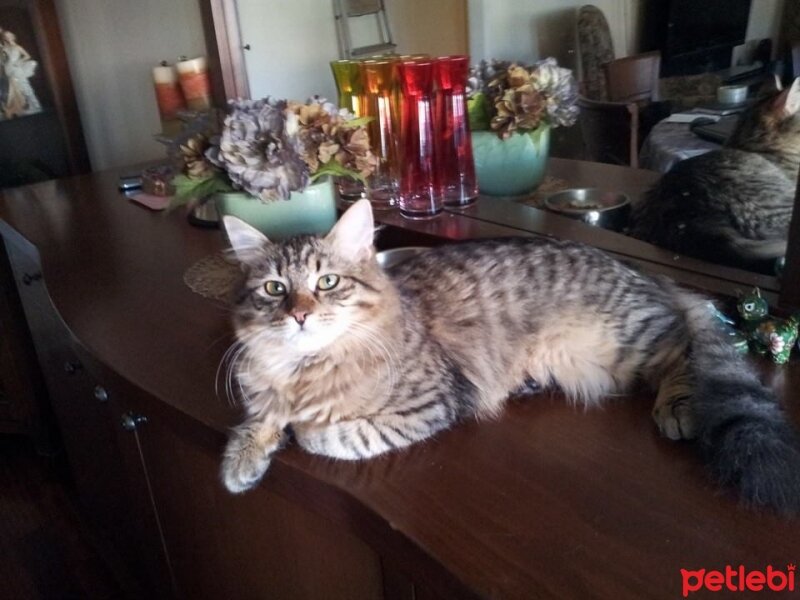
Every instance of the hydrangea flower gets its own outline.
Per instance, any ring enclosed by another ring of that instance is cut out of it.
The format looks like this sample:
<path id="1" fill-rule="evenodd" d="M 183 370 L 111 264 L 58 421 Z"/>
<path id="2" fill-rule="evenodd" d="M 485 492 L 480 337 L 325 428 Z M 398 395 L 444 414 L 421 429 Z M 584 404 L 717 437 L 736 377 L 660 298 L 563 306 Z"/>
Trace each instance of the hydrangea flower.
<path id="1" fill-rule="evenodd" d="M 470 124 L 473 130 L 493 129 L 501 138 L 507 138 L 516 131 L 533 131 L 544 123 L 553 127 L 574 125 L 578 115 L 578 87 L 571 70 L 557 66 L 556 59 L 548 58 L 531 66 L 495 60 L 483 61 L 470 69 L 467 90 Z"/>
<path id="2" fill-rule="evenodd" d="M 377 162 L 370 149 L 368 135 L 363 123 L 356 122 L 349 113 L 342 112 L 323 98 L 313 97 L 306 104 L 268 98 L 259 100 L 239 100 L 230 102 L 230 112 L 226 118 L 218 140 L 214 140 L 204 155 L 212 164 L 224 170 L 235 189 L 243 189 L 263 201 L 289 198 L 292 191 L 303 190 L 314 177 L 327 173 L 351 173 L 357 177 L 369 176 Z"/>

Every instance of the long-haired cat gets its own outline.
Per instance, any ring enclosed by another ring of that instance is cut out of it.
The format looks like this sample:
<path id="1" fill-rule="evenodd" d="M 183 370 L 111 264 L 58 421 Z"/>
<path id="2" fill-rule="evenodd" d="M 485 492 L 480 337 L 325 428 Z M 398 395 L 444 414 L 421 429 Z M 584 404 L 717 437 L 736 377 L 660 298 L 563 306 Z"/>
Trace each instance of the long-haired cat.
<path id="1" fill-rule="evenodd" d="M 800 165 L 800 78 L 790 88 L 764 98 L 745 113 L 725 147 L 677 163 L 632 209 L 630 235 L 676 252 L 722 264 L 774 274 L 775 261 L 785 254 Z"/>
<path id="2" fill-rule="evenodd" d="M 229 491 L 240 492 L 256 485 L 289 435 L 310 452 L 343 459 L 364 459 L 420 441 L 465 419 L 498 415 L 507 397 L 530 382 L 561 389 L 573 401 L 593 406 L 607 394 L 628 391 L 635 382 L 645 383 L 655 391 L 653 415 L 661 433 L 672 439 L 696 437 L 718 481 L 738 486 L 746 503 L 770 505 L 789 512 L 800 509 L 800 442 L 775 399 L 724 340 L 706 299 L 681 289 L 671 282 L 644 275 L 595 249 L 574 243 L 541 238 L 510 239 L 459 244 L 432 249 L 384 273 L 377 263 L 373 246 L 373 218 L 368 200 L 354 203 L 326 237 L 299 237 L 275 244 L 243 222 L 226 216 L 225 227 L 238 259 L 246 266 L 247 278 L 238 296 L 234 322 L 240 348 L 234 367 L 247 419 L 233 431 L 223 457 L 222 479 Z"/>

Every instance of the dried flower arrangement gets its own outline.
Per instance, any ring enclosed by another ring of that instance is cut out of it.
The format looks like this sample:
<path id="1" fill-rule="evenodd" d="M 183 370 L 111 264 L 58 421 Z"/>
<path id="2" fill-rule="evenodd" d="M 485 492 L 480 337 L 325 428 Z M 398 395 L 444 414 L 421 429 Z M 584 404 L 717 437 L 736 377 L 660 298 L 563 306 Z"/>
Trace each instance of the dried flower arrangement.
<path id="1" fill-rule="evenodd" d="M 289 198 L 292 191 L 300 191 L 324 175 L 344 176 L 364 180 L 376 167 L 378 161 L 371 151 L 366 126 L 368 119 L 359 119 L 319 97 L 315 97 L 304 103 L 268 98 L 263 99 L 230 101 L 230 110 L 222 125 L 208 119 L 200 129 L 191 132 L 179 145 L 180 174 L 175 177 L 176 203 L 203 199 L 217 192 L 244 190 L 264 202 Z"/>
<path id="2" fill-rule="evenodd" d="M 553 127 L 574 125 L 578 115 L 578 87 L 571 70 L 559 67 L 555 59 L 547 58 L 531 66 L 500 60 L 484 61 L 471 68 L 467 89 L 470 124 L 472 130 L 494 130 L 501 139 L 507 139 L 516 131 L 534 131 L 544 123 Z"/>

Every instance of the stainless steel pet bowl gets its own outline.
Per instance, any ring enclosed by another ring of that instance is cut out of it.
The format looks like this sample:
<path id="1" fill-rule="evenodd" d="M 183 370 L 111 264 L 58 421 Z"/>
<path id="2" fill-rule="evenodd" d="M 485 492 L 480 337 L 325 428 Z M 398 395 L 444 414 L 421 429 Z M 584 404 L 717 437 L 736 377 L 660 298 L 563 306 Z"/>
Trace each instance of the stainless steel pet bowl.
<path id="1" fill-rule="evenodd" d="M 561 191 L 550 195 L 545 200 L 545 208 L 571 218 L 580 220 L 587 224 L 617 231 L 625 227 L 630 207 L 630 199 L 625 193 L 594 188 L 576 188 Z"/>
<path id="2" fill-rule="evenodd" d="M 425 247 L 401 247 L 397 248 L 381 251 L 376 254 L 376 257 L 379 264 L 383 269 L 388 269 L 397 265 L 428 249 Z"/>

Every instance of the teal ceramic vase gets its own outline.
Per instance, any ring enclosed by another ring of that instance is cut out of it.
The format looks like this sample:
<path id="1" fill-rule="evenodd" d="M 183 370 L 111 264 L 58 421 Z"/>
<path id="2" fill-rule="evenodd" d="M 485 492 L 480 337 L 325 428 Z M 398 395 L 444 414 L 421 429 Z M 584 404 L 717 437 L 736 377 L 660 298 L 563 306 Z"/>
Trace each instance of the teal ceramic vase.
<path id="1" fill-rule="evenodd" d="M 517 132 L 507 139 L 501 139 L 493 131 L 472 131 L 472 142 L 475 167 L 479 190 L 482 194 L 494 196 L 508 196 L 525 194 L 535 189 L 543 179 L 549 153 L 550 137 L 550 126 L 542 125 L 538 129 L 528 132 Z"/>
<path id="2" fill-rule="evenodd" d="M 231 215 L 239 218 L 264 233 L 270 240 L 279 241 L 296 235 L 307 234 L 323 235 L 329 232 L 337 219 L 335 191 L 331 179 L 326 179 L 308 186 L 304 191 L 293 191 L 288 200 L 277 200 L 269 202 L 262 202 L 245 192 L 220 193 L 216 195 L 216 205 L 220 216 Z"/>

